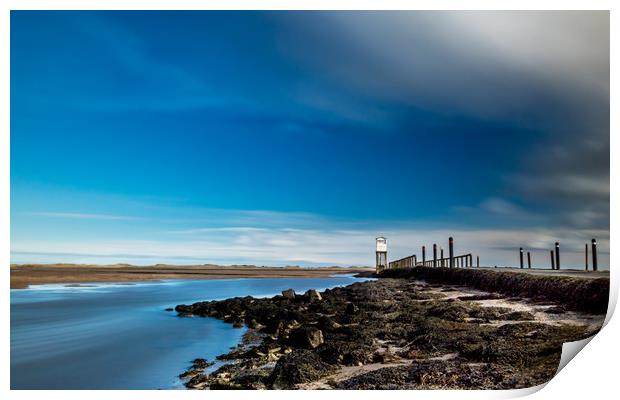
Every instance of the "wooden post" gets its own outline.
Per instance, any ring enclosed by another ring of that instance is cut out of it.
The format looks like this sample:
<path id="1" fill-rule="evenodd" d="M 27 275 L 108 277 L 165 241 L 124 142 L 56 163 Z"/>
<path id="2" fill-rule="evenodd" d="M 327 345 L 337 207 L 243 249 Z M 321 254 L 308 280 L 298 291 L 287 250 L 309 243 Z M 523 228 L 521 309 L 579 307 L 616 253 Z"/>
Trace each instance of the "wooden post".
<path id="1" fill-rule="evenodd" d="M 449 237 L 449 266 L 450 268 L 454 268 L 454 262 L 453 243 L 453 238 L 451 237 Z"/>
<path id="2" fill-rule="evenodd" d="M 555 270 L 555 266 L 554 251 L 552 250 L 550 251 L 551 261 L 551 269 L 554 270 Z"/>
<path id="3" fill-rule="evenodd" d="M 435 244 L 433 244 L 433 267 L 437 267 L 437 245 Z"/>
<path id="4" fill-rule="evenodd" d="M 425 260 L 426 262 L 425 253 L 425 246 L 422 246 L 422 265 L 425 266 Z"/>
<path id="5" fill-rule="evenodd" d="M 555 256 L 556 266 L 556 270 L 560 270 L 560 251 L 559 242 L 555 242 Z"/>
<path id="6" fill-rule="evenodd" d="M 480 260 L 478 255 L 477 257 L 477 268 L 481 267 L 480 266 Z"/>
<path id="7" fill-rule="evenodd" d="M 597 244 L 596 239 L 593 238 L 592 241 L 592 261 L 593 271 L 597 271 L 598 270 L 597 257 Z"/>
<path id="8" fill-rule="evenodd" d="M 588 271 L 588 245 L 586 242 L 585 247 L 585 270 Z"/>
<path id="9" fill-rule="evenodd" d="M 442 247 L 440 247 L 440 253 L 441 263 L 440 261 L 441 267 L 445 267 L 444 252 Z"/>
<path id="10" fill-rule="evenodd" d="M 531 255 L 529 250 L 527 253 L 528 267 L 528 269 L 531 269 Z"/>
<path id="11" fill-rule="evenodd" d="M 523 269 L 523 248 L 521 247 L 519 251 L 520 257 L 520 268 Z"/>

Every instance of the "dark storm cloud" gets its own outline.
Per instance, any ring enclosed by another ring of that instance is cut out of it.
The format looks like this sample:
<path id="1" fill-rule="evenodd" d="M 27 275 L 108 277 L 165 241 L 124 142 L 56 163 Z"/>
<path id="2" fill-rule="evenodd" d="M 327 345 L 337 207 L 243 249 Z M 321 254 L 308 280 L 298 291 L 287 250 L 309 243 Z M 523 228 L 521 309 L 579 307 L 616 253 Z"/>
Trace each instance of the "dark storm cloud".
<path id="1" fill-rule="evenodd" d="M 290 46 L 289 51 L 304 49 L 295 55 L 314 67 L 318 67 L 342 85 L 351 87 L 373 98 L 425 107 L 452 107 L 453 111 L 471 113 L 486 117 L 520 117 L 527 123 L 554 119 L 565 110 L 586 108 L 593 112 L 604 103 L 609 90 L 609 37 L 608 14 L 602 12 L 368 12 L 364 13 L 341 13 L 307 14 L 284 21 L 299 28 L 299 33 L 288 38 L 292 41 L 302 41 L 302 45 Z M 550 106 L 541 110 L 540 104 Z"/>
<path id="2" fill-rule="evenodd" d="M 300 15 L 284 21 L 294 34 L 283 40 L 286 49 L 306 65 L 321 72 L 336 84 L 358 94 L 361 99 L 372 98 L 372 102 L 354 104 L 360 114 L 392 107 L 409 107 L 452 115 L 462 115 L 488 121 L 502 121 L 536 135 L 536 144 L 518 156 L 519 164 L 514 166 L 514 172 L 506 174 L 502 195 L 545 214 L 552 223 L 581 227 L 606 228 L 609 224 L 609 13 L 593 11 L 473 12 L 402 12 L 320 13 Z M 314 93 L 306 101 L 319 103 L 321 98 Z M 480 212 L 489 212 L 485 209 L 483 201 Z M 497 135 L 506 134 L 499 129 Z"/>

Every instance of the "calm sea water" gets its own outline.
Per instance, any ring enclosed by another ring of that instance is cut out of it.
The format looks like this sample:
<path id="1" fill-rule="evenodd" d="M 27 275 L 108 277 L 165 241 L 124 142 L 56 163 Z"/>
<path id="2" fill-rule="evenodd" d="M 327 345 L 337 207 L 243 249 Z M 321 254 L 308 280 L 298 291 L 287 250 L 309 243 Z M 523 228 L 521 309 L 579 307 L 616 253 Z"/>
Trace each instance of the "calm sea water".
<path id="1" fill-rule="evenodd" d="M 29 289 L 11 290 L 11 389 L 167 389 L 183 387 L 177 376 L 186 369 L 194 358 L 199 357 L 212 360 L 239 342 L 244 331 L 212 318 L 180 318 L 173 312 L 166 312 L 165 308 L 179 304 L 249 295 L 257 297 L 273 296 L 288 288 L 294 288 L 298 293 L 313 288 L 321 290 L 362 280 L 347 275 L 327 278 L 281 279 L 249 279 L 194 281 L 172 281 L 126 284 L 85 284 L 79 288 L 60 285 L 40 285 Z"/>

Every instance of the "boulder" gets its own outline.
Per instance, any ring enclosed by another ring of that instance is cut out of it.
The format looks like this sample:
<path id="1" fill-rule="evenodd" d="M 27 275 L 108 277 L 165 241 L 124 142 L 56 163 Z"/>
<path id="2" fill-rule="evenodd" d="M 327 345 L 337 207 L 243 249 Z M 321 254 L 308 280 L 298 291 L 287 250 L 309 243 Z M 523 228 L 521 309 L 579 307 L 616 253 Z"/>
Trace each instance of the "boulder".
<path id="1" fill-rule="evenodd" d="M 322 330 L 328 332 L 335 330 L 341 327 L 342 326 L 329 317 L 325 316 L 320 316 L 317 322 L 317 327 Z"/>
<path id="2" fill-rule="evenodd" d="M 292 346 L 298 348 L 311 349 L 315 349 L 320 345 L 324 343 L 324 339 L 323 334 L 321 330 L 314 327 L 302 327 L 292 331 L 289 336 L 289 341 Z"/>
<path id="3" fill-rule="evenodd" d="M 279 319 L 276 318 L 269 320 L 266 325 L 263 329 L 264 332 L 268 334 L 272 334 L 276 336 L 281 332 L 284 327 L 284 322 Z"/>
<path id="4" fill-rule="evenodd" d="M 334 370 L 334 367 L 322 361 L 320 357 L 313 351 L 302 349 L 298 349 L 281 357 L 267 380 L 268 385 L 274 389 L 289 389 L 294 388 L 296 384 L 311 382 L 328 375 Z"/>
<path id="5" fill-rule="evenodd" d="M 346 307 L 345 312 L 347 315 L 351 315 L 356 313 L 358 311 L 358 307 L 354 304 L 352 303 L 348 303 Z"/>
<path id="6" fill-rule="evenodd" d="M 317 353 L 323 361 L 329 364 L 339 364 L 343 362 L 344 355 L 340 352 L 338 348 L 329 345 L 323 344 L 317 349 Z"/>
<path id="7" fill-rule="evenodd" d="M 185 383 L 185 386 L 189 389 L 202 389 L 206 388 L 209 384 L 209 378 L 206 376 L 202 374 L 198 374 L 194 376 L 189 380 L 189 381 Z"/>
<path id="8" fill-rule="evenodd" d="M 242 320 L 234 320 L 233 323 L 233 327 L 236 328 L 241 328 L 245 325 L 244 324 Z"/>
<path id="9" fill-rule="evenodd" d="M 210 362 L 202 358 L 197 358 L 193 360 L 192 364 L 192 368 L 197 369 L 203 369 L 213 365 L 215 364 L 212 362 Z"/>
<path id="10" fill-rule="evenodd" d="M 309 289 L 311 290 L 306 291 L 304 295 L 305 298 L 311 302 L 321 301 L 322 300 L 322 296 L 321 295 L 318 291 L 314 289 Z"/>
<path id="11" fill-rule="evenodd" d="M 191 305 L 178 305 L 175 307 L 175 311 L 181 314 L 192 314 L 193 309 Z"/>
<path id="12" fill-rule="evenodd" d="M 255 320 L 257 319 L 251 318 L 247 323 L 248 328 L 253 329 L 258 329 L 262 326 Z"/>
<path id="13" fill-rule="evenodd" d="M 294 300 L 296 295 L 295 291 L 291 288 L 282 291 L 282 296 L 290 300 Z"/>
<path id="14" fill-rule="evenodd" d="M 373 361 L 381 363 L 386 364 L 397 362 L 401 360 L 399 356 L 394 353 L 389 348 L 385 351 L 381 352 L 376 352 L 373 356 Z"/>

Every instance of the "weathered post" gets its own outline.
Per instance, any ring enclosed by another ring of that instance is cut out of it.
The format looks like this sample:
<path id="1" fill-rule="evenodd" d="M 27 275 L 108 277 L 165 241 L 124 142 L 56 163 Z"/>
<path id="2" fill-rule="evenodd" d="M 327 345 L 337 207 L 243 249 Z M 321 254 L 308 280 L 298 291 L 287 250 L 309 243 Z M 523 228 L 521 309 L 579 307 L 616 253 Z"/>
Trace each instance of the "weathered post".
<path id="1" fill-rule="evenodd" d="M 480 266 L 480 260 L 478 255 L 477 257 L 477 268 L 481 267 Z"/>
<path id="2" fill-rule="evenodd" d="M 425 266 L 426 259 L 425 256 L 426 255 L 425 252 L 425 246 L 422 246 L 422 265 Z"/>
<path id="3" fill-rule="evenodd" d="M 521 247 L 519 251 L 520 257 L 520 268 L 523 269 L 523 248 Z"/>
<path id="4" fill-rule="evenodd" d="M 593 238 L 592 241 L 592 261 L 593 271 L 597 271 L 598 270 L 597 257 L 597 244 L 596 239 Z"/>
<path id="5" fill-rule="evenodd" d="M 435 244 L 433 244 L 433 267 L 437 267 L 437 245 Z"/>
<path id="6" fill-rule="evenodd" d="M 449 268 L 454 268 L 454 262 L 453 243 L 453 238 L 451 237 L 449 237 Z"/>
<path id="7" fill-rule="evenodd" d="M 531 269 L 531 258 L 530 251 L 528 251 L 527 254 L 528 265 L 528 269 Z"/>
<path id="8" fill-rule="evenodd" d="M 552 270 L 555 270 L 555 266 L 554 251 L 552 250 L 550 251 L 551 261 L 551 266 Z"/>
<path id="9" fill-rule="evenodd" d="M 556 266 L 556 270 L 560 270 L 560 251 L 559 242 L 555 242 L 555 256 Z"/>
<path id="10" fill-rule="evenodd" d="M 585 247 L 585 271 L 588 271 L 588 245 L 586 242 Z"/>
<path id="11" fill-rule="evenodd" d="M 442 247 L 440 247 L 441 264 L 441 267 L 445 267 L 444 252 Z"/>

